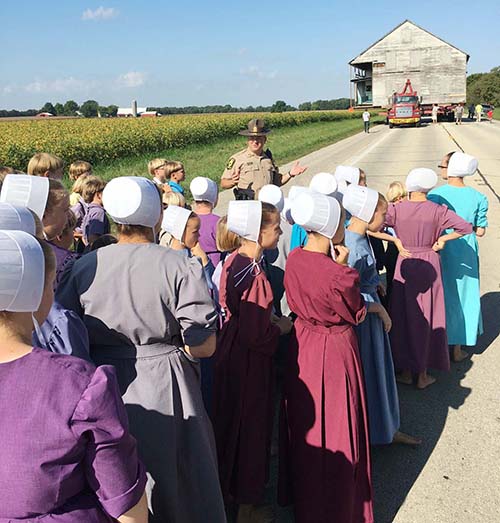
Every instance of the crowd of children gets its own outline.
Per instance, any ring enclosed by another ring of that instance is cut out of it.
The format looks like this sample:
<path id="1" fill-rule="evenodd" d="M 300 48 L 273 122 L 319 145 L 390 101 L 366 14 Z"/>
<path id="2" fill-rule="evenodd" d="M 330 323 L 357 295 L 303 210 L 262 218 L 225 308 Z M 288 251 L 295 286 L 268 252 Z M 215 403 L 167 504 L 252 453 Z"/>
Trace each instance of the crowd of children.
<path id="1" fill-rule="evenodd" d="M 431 169 L 414 168 L 403 183 L 395 182 L 388 187 L 387 198 L 367 186 L 366 172 L 353 166 L 338 166 L 336 172 L 315 174 L 309 187 L 293 187 L 287 199 L 275 185 L 262 186 L 255 200 L 230 201 L 226 217 L 214 213 L 218 200 L 218 184 L 200 175 L 191 181 L 192 207 L 187 206 L 182 163 L 159 158 L 148 162 L 149 177 L 124 176 L 105 183 L 86 161 L 70 164 L 71 195 L 62 184 L 64 162 L 51 154 L 39 153 L 30 160 L 26 175 L 0 166 L 0 419 L 0 520 L 106 523 L 270 521 L 263 503 L 274 439 L 279 441 L 278 502 L 293 505 L 296 522 L 374 523 L 369 445 L 420 444 L 420 438 L 402 432 L 396 380 L 423 389 L 436 381 L 428 369 L 450 370 L 450 359 L 461 361 L 482 331 L 477 238 L 486 234 L 488 203 L 486 197 L 463 182 L 478 169 L 478 160 L 460 151 L 444 156 L 439 169 L 447 184 L 437 187 L 438 177 Z M 279 421 L 276 425 L 276 356 L 281 349 L 286 360 L 279 385 Z M 379 269 L 386 267 L 385 286 Z"/>

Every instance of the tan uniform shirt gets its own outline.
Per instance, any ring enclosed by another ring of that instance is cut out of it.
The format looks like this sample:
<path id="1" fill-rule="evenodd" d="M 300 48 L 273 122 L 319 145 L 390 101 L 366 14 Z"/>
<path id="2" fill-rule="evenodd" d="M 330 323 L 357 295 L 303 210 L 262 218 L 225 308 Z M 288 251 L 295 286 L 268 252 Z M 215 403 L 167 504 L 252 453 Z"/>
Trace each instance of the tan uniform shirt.
<path id="1" fill-rule="evenodd" d="M 236 187 L 243 189 L 252 189 L 257 193 L 264 185 L 271 184 L 281 186 L 281 175 L 278 168 L 272 159 L 264 152 L 260 156 L 255 154 L 246 148 L 230 157 L 223 174 L 221 178 L 231 179 L 233 174 L 239 172 L 240 177 Z"/>

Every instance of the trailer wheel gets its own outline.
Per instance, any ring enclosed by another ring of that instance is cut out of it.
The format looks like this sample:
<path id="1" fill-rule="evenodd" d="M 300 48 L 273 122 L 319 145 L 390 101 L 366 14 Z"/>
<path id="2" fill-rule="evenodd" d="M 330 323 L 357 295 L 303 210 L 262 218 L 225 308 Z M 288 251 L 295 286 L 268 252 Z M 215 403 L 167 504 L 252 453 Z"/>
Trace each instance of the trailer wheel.
<path id="1" fill-rule="evenodd" d="M 389 127 L 391 130 L 394 126 L 394 124 L 390 122 L 389 123 Z"/>
<path id="2" fill-rule="evenodd" d="M 420 127 L 421 125 L 421 120 L 420 120 L 415 123 L 415 127 Z"/>

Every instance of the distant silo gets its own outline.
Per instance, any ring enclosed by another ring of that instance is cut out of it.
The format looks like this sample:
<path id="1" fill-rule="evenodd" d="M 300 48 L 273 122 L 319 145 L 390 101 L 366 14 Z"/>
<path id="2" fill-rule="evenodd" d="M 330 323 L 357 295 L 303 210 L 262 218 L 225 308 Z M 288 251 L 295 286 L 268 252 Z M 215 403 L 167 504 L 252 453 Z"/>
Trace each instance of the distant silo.
<path id="1" fill-rule="evenodd" d="M 132 115 L 135 117 L 137 117 L 137 102 L 138 101 L 134 100 L 132 102 Z"/>

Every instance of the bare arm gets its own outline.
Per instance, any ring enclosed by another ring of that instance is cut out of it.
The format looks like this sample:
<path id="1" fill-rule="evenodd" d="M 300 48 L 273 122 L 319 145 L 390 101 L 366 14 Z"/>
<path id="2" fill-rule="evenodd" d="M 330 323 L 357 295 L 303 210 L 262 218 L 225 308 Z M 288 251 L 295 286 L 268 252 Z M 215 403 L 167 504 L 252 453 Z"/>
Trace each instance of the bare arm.
<path id="1" fill-rule="evenodd" d="M 221 187 L 224 189 L 229 189 L 235 186 L 238 183 L 235 180 L 226 178 L 222 178 L 221 181 Z"/>
<path id="2" fill-rule="evenodd" d="M 216 347 L 216 335 L 212 333 L 202 344 L 195 346 L 191 346 L 185 345 L 185 349 L 188 354 L 195 358 L 206 358 L 210 357 L 215 353 Z"/>
<path id="3" fill-rule="evenodd" d="M 144 493 L 138 503 L 128 511 L 116 519 L 121 523 L 148 523 L 148 510 L 146 494 Z"/>
<path id="4" fill-rule="evenodd" d="M 440 237 L 439 238 L 434 244 L 432 248 L 436 252 L 441 250 L 444 249 L 446 242 L 454 240 L 459 238 L 463 236 L 463 234 L 455 232 L 452 232 L 447 234 Z"/>
<path id="5" fill-rule="evenodd" d="M 486 233 L 486 228 L 482 227 L 475 227 L 475 233 L 477 237 L 484 237 Z"/>
<path id="6" fill-rule="evenodd" d="M 375 232 L 367 231 L 367 234 L 372 237 L 389 242 L 394 243 L 398 250 L 401 257 L 406 258 L 411 257 L 411 252 L 405 249 L 400 239 L 387 233 L 381 232 Z"/>

